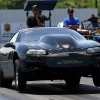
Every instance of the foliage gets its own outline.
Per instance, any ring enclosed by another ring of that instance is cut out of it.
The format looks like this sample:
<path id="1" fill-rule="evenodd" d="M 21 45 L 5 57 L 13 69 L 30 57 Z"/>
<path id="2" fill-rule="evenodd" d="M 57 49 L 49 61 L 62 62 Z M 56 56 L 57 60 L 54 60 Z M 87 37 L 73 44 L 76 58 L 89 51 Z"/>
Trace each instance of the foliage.
<path id="1" fill-rule="evenodd" d="M 24 8 L 24 4 L 28 1 L 26 0 L 0 0 L 0 9 L 23 9 Z"/>
<path id="2" fill-rule="evenodd" d="M 95 0 L 58 0 L 56 7 L 57 8 L 68 8 L 69 6 L 72 7 L 74 6 L 76 8 L 94 8 L 95 6 Z M 100 1 L 100 0 L 98 0 L 98 5 Z M 60 6 L 61 5 L 63 6 Z"/>
<path id="3" fill-rule="evenodd" d="M 96 0 L 56 0 L 58 1 L 55 8 L 66 8 L 70 7 L 79 8 L 94 8 L 95 6 L 95 2 Z M 23 9 L 24 5 L 28 0 L 0 0 L 0 9 Z M 98 2 L 98 9 L 100 5 L 100 0 L 97 0 Z"/>
<path id="4" fill-rule="evenodd" d="M 96 4 L 95 5 L 96 0 L 58 0 L 58 1 L 55 8 L 70 8 L 68 7 L 77 8 L 95 8 Z M 100 0 L 97 0 L 98 4 L 98 13 L 99 11 L 98 15 L 100 16 Z"/>
<path id="5" fill-rule="evenodd" d="M 56 8 L 66 8 L 70 7 L 77 8 L 95 8 L 95 2 L 96 0 L 56 0 L 58 1 L 55 7 Z M 29 0 L 0 0 L 0 9 L 23 9 L 24 8 L 24 4 Z M 100 0 L 97 0 L 98 1 L 98 5 L 99 17 L 100 15 Z"/>

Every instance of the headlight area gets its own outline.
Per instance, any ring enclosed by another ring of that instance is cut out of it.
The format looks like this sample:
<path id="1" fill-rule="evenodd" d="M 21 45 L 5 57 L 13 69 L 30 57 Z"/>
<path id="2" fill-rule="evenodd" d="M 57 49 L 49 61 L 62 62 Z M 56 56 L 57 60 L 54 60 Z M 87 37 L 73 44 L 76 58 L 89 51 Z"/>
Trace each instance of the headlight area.
<path id="1" fill-rule="evenodd" d="M 44 50 L 40 49 L 38 50 L 34 49 L 30 49 L 25 53 L 28 55 L 47 55 L 48 53 Z"/>
<path id="2" fill-rule="evenodd" d="M 92 53 L 100 53 L 100 47 L 96 47 L 92 48 L 88 48 L 86 51 L 86 52 L 91 54 Z"/>
<path id="3" fill-rule="evenodd" d="M 44 58 L 42 56 L 48 55 L 48 52 L 45 50 L 40 49 L 36 50 L 37 49 L 30 49 L 26 51 L 26 56 L 27 54 L 26 58 L 25 63 L 26 61 L 26 68 L 29 69 L 34 69 L 38 68 L 42 66 L 42 67 L 46 66 L 44 64 Z"/>

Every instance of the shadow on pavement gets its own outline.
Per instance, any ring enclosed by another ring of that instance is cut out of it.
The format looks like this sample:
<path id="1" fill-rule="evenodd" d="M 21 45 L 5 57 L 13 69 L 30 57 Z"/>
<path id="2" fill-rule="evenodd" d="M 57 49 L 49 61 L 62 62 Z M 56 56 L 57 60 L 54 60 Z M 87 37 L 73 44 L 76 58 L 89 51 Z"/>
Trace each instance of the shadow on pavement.
<path id="1" fill-rule="evenodd" d="M 30 94 L 45 95 L 68 95 L 66 94 L 70 95 L 68 94 L 73 95 L 75 95 L 80 94 L 78 95 L 85 94 L 96 94 L 100 93 L 100 88 L 93 86 L 89 85 L 81 84 L 78 86 L 74 87 L 70 87 L 68 86 L 64 83 L 59 83 L 61 84 L 57 83 L 49 84 L 45 84 L 39 83 L 41 84 L 28 84 L 25 90 L 20 92 L 21 93 Z M 12 87 L 13 90 L 16 90 L 14 84 Z"/>

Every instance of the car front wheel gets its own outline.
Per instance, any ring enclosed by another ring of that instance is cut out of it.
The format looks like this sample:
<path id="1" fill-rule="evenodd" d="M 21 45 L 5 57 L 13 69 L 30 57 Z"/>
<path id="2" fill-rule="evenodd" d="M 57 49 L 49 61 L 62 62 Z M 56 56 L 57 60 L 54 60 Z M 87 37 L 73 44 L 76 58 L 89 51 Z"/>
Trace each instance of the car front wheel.
<path id="1" fill-rule="evenodd" d="M 26 82 L 25 77 L 23 72 L 21 72 L 21 66 L 18 60 L 16 60 L 14 65 L 15 69 L 14 67 L 15 71 L 14 69 L 15 81 L 15 85 L 17 90 L 20 91 L 24 90 L 26 87 Z"/>

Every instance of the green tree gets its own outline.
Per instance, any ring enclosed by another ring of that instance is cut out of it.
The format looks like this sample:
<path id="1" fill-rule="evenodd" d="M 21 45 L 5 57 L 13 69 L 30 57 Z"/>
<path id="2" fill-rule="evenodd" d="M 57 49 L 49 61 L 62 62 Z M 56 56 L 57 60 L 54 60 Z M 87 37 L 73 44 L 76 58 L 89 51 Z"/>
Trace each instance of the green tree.
<path id="1" fill-rule="evenodd" d="M 0 0 L 0 9 L 23 9 L 24 8 L 24 4 L 28 1 L 26 0 Z"/>
<path id="2" fill-rule="evenodd" d="M 95 2 L 96 0 L 56 0 L 58 1 L 55 7 L 56 8 L 66 8 L 70 7 L 77 8 L 95 8 Z M 24 4 L 28 1 L 30 0 L 0 0 L 0 9 L 23 9 L 24 8 Z M 99 11 L 98 15 L 100 16 L 100 0 L 97 0 L 98 2 L 98 13 Z"/>
<path id="3" fill-rule="evenodd" d="M 58 0 L 57 4 L 56 4 L 55 8 L 66 8 L 70 7 L 77 8 L 95 8 L 95 2 L 96 0 Z M 98 14 L 100 17 L 100 0 L 97 0 L 98 3 Z"/>
<path id="4" fill-rule="evenodd" d="M 9 2 L 7 4 L 7 9 L 23 9 L 24 8 L 24 4 L 25 4 L 27 0 L 9 0 Z"/>

